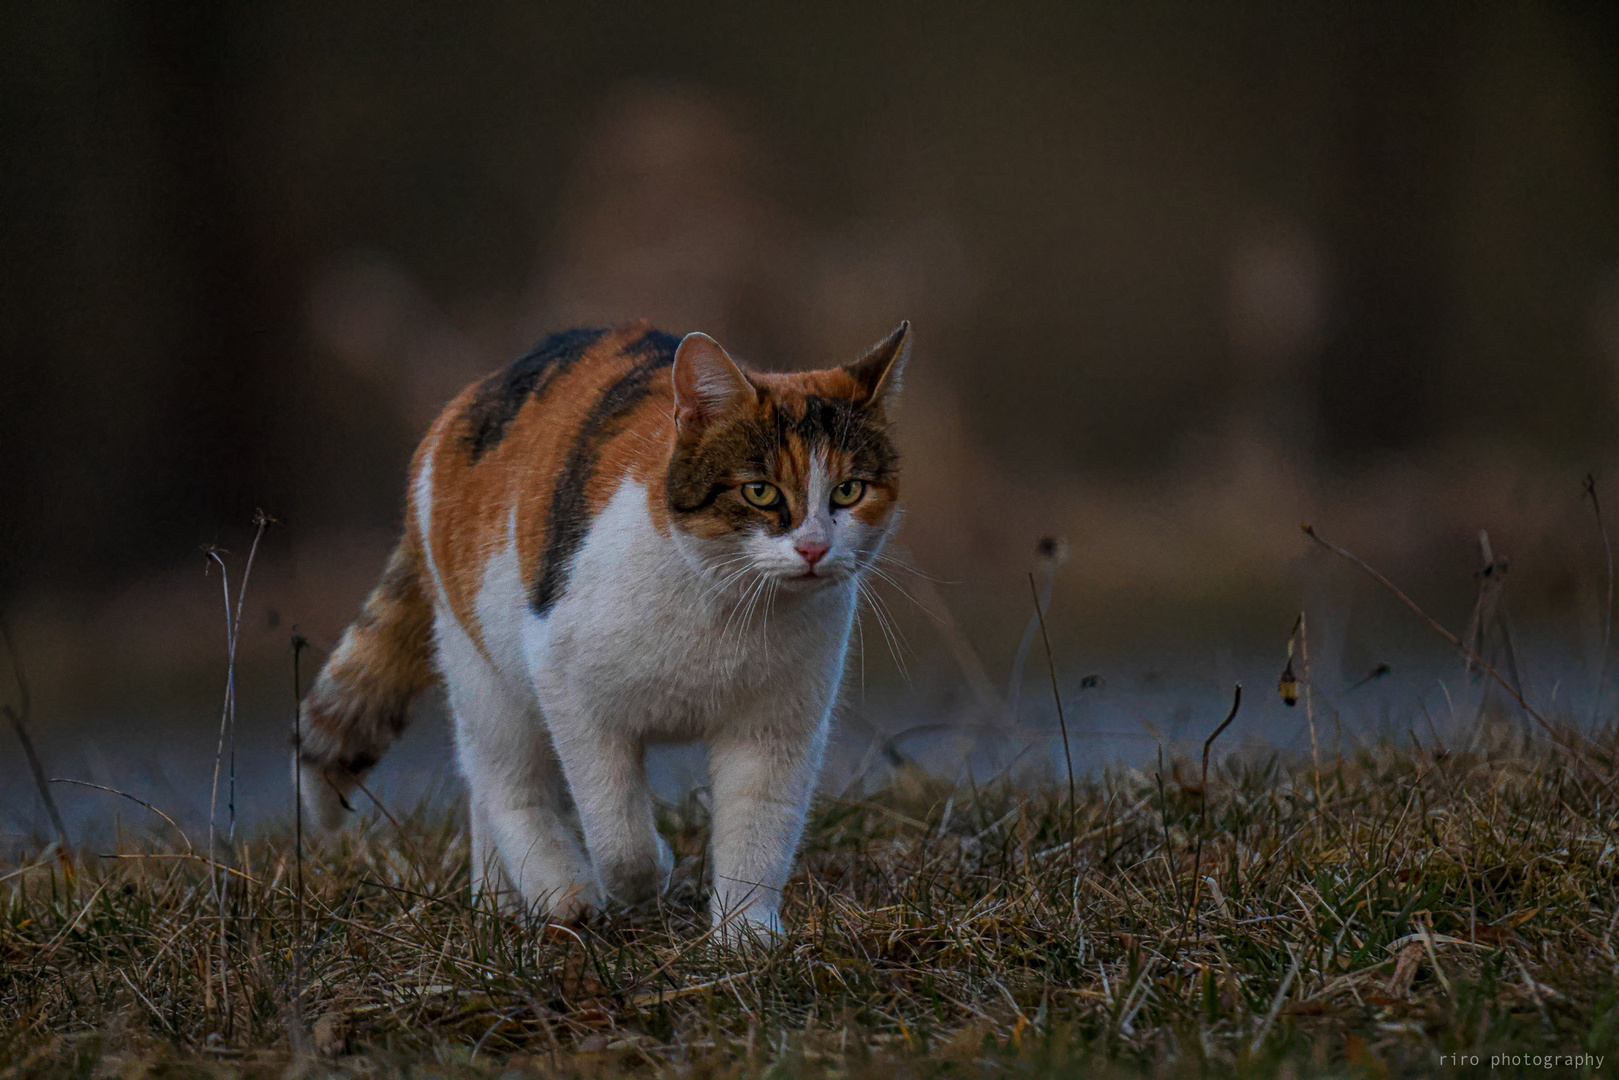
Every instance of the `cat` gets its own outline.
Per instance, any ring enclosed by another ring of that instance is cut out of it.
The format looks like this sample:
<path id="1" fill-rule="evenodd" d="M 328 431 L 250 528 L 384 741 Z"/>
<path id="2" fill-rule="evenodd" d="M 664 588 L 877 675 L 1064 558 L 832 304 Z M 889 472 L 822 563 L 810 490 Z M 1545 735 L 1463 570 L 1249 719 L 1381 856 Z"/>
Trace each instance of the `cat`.
<path id="1" fill-rule="evenodd" d="M 907 322 L 851 365 L 789 375 L 746 370 L 705 333 L 669 336 L 643 321 L 609 330 L 572 330 L 550 336 L 512 365 L 468 387 L 444 408 L 413 456 L 403 536 L 355 622 L 346 629 L 305 698 L 298 766 L 306 807 L 324 827 L 340 825 L 349 795 L 404 727 L 411 700 L 442 677 L 453 721 L 458 767 L 468 786 L 474 887 L 511 909 L 563 922 L 582 918 L 608 900 L 643 904 L 667 885 L 674 858 L 657 830 L 644 759 L 650 741 L 703 741 L 709 753 L 713 924 L 769 940 L 781 933 L 780 901 L 804 826 L 843 673 L 861 583 L 897 523 L 900 469 L 888 419 L 910 346 Z"/>

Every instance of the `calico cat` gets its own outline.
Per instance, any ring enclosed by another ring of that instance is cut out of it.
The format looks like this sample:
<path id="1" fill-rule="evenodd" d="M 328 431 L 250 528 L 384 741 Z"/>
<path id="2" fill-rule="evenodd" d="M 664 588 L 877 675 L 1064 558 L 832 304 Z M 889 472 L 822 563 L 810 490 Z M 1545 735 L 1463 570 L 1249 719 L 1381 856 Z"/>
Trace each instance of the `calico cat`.
<path id="1" fill-rule="evenodd" d="M 469 788 L 474 885 L 511 908 L 565 921 L 608 900 L 645 902 L 666 884 L 674 859 L 658 832 L 643 761 L 648 741 L 702 741 L 708 748 L 712 800 L 710 912 L 718 925 L 767 937 L 780 931 L 779 905 L 813 792 L 855 616 L 858 585 L 896 523 L 900 466 L 887 419 L 908 350 L 908 323 L 848 366 L 795 374 L 747 371 L 704 333 L 673 337 L 641 322 L 609 330 L 573 330 L 554 335 L 506 369 L 466 388 L 440 414 L 413 457 L 404 534 L 382 577 L 307 694 L 299 766 L 307 807 L 327 827 L 340 823 L 347 796 L 403 729 L 410 700 L 442 676 L 454 722 L 457 761 Z"/>

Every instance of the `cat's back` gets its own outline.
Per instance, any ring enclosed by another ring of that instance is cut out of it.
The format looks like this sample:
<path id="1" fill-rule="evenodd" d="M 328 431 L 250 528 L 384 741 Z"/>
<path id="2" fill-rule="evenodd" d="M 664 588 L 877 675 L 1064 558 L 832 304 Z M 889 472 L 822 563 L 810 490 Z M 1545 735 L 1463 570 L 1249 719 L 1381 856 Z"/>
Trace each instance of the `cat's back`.
<path id="1" fill-rule="evenodd" d="M 445 407 L 422 442 L 413 461 L 408 524 L 419 536 L 433 594 L 482 648 L 485 634 L 479 615 L 479 595 L 491 575 L 503 568 L 529 609 L 544 617 L 562 596 L 570 564 L 595 520 L 627 476 L 659 491 L 672 435 L 673 392 L 669 372 L 680 339 L 642 321 L 611 329 L 574 329 L 551 335 L 513 363 L 467 387 Z M 661 518 L 661 500 L 648 499 L 650 515 Z"/>

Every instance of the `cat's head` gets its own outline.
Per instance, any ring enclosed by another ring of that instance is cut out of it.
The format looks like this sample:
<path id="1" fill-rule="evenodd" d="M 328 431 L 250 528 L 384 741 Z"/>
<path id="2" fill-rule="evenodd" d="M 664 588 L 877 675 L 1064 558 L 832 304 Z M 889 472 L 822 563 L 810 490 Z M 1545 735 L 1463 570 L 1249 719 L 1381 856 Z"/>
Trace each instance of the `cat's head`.
<path id="1" fill-rule="evenodd" d="M 843 367 L 789 374 L 744 371 L 712 338 L 698 332 L 684 337 L 673 362 L 676 436 L 668 476 L 667 497 L 672 523 L 690 541 L 687 545 L 718 579 L 750 584 L 764 577 L 795 593 L 846 581 L 875 559 L 897 518 L 899 459 L 890 434 L 887 409 L 896 394 L 909 343 L 909 324 L 904 323 L 863 358 Z"/>

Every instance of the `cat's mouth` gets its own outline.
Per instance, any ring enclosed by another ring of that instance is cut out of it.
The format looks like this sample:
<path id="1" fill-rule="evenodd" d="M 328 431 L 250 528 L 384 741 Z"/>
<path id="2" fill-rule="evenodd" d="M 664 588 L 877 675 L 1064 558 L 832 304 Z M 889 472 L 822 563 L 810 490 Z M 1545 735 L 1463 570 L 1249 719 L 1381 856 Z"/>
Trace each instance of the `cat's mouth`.
<path id="1" fill-rule="evenodd" d="M 784 574 L 781 579 L 785 583 L 802 587 L 809 587 L 834 583 L 841 575 L 832 568 L 819 569 L 811 567 L 796 573 Z"/>

